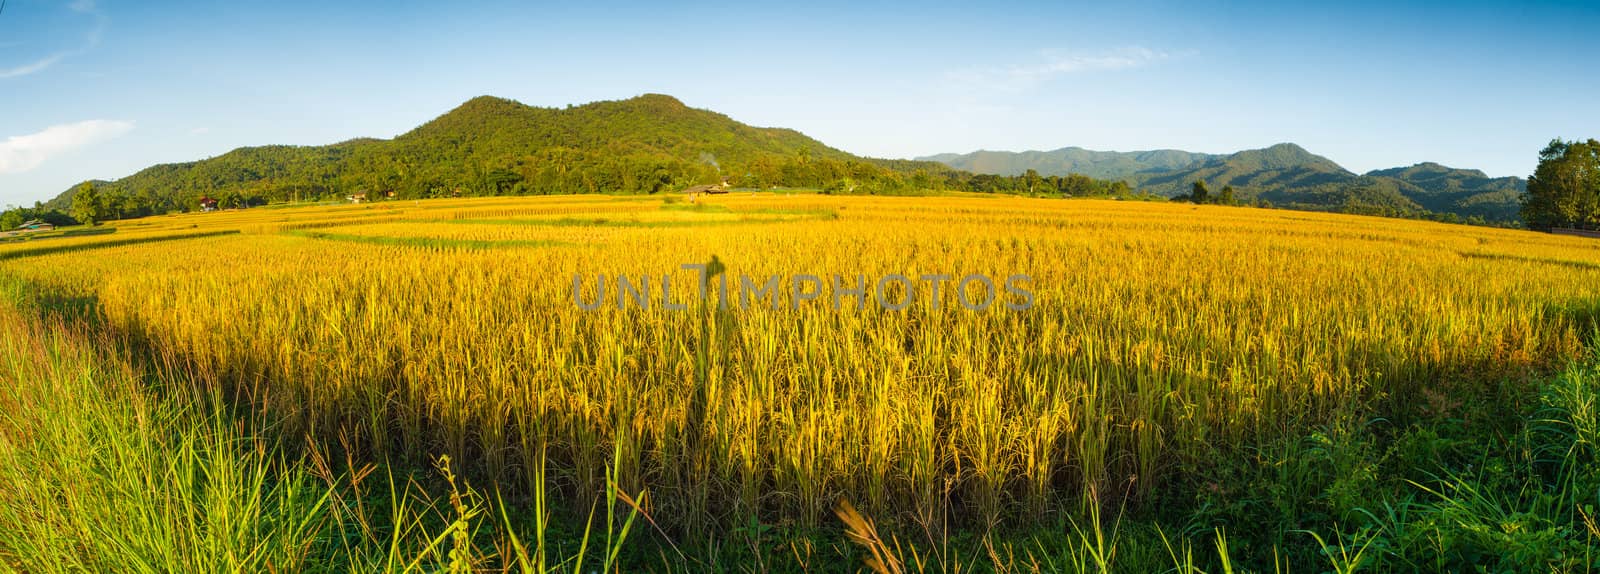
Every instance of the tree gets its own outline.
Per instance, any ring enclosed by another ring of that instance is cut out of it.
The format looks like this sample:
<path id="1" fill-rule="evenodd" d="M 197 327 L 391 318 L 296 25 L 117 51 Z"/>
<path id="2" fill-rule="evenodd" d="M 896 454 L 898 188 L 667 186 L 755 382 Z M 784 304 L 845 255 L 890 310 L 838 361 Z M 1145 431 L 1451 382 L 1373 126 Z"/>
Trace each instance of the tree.
<path id="1" fill-rule="evenodd" d="M 235 191 L 229 191 L 220 195 L 222 196 L 218 201 L 220 209 L 236 209 L 248 207 L 246 200 L 241 194 Z"/>
<path id="2" fill-rule="evenodd" d="M 1231 185 L 1225 185 L 1221 192 L 1218 200 L 1220 204 L 1229 205 L 1235 205 L 1236 203 L 1234 187 L 1233 189 Z"/>
<path id="3" fill-rule="evenodd" d="M 854 192 L 858 186 L 856 182 L 849 178 L 842 178 L 833 181 L 822 188 L 821 193 L 826 194 L 850 194 Z"/>
<path id="4" fill-rule="evenodd" d="M 1192 189 L 1191 200 L 1195 203 L 1205 203 L 1209 201 L 1209 190 L 1203 180 L 1198 180 L 1194 182 Z"/>
<path id="5" fill-rule="evenodd" d="M 1065 177 L 1062 182 L 1063 193 L 1074 196 L 1087 196 L 1095 194 L 1098 182 L 1083 174 L 1073 173 Z"/>
<path id="6" fill-rule="evenodd" d="M 105 203 L 93 183 L 84 181 L 73 195 L 71 211 L 73 218 L 87 225 L 96 225 L 105 218 Z"/>
<path id="7" fill-rule="evenodd" d="M 0 214 L 0 232 L 9 231 L 15 229 L 20 226 L 26 221 L 23 208 L 14 208 L 6 211 Z"/>
<path id="8" fill-rule="evenodd" d="M 35 206 L 31 208 L 25 207 L 15 207 L 0 213 L 0 231 L 10 231 L 31 220 L 39 220 L 60 227 L 78 224 L 74 219 L 59 211 L 45 208 L 42 204 L 36 202 Z"/>
<path id="9" fill-rule="evenodd" d="M 506 195 L 511 194 L 518 184 L 522 183 L 522 176 L 511 170 L 497 168 L 489 171 L 482 178 L 482 187 L 488 195 Z"/>
<path id="10" fill-rule="evenodd" d="M 1024 180 L 1027 186 L 1029 196 L 1035 194 L 1038 185 L 1040 181 L 1040 174 L 1034 169 L 1027 169 L 1024 175 Z"/>
<path id="11" fill-rule="evenodd" d="M 1540 160 L 1535 172 L 1528 180 L 1527 191 L 1522 197 L 1521 216 L 1530 228 L 1571 227 L 1575 226 L 1592 227 L 1600 226 L 1600 141 L 1594 140 L 1566 142 L 1559 139 L 1552 141 L 1540 154 Z"/>

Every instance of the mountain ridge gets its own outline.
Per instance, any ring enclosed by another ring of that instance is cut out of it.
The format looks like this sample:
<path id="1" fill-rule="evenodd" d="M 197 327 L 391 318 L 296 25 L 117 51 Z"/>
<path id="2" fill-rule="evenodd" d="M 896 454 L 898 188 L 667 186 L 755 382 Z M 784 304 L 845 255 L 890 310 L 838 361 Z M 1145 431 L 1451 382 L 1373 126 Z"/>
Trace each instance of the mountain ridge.
<path id="1" fill-rule="evenodd" d="M 45 207 L 68 210 L 78 189 L 92 189 L 108 203 L 105 217 L 122 218 L 195 209 L 203 197 L 218 198 L 225 207 L 311 199 L 336 199 L 355 194 L 400 198 L 579 193 L 655 193 L 724 180 L 741 187 L 807 187 L 843 193 L 900 194 L 942 189 L 998 193 L 1087 194 L 1184 196 L 1195 181 L 1205 181 L 1215 189 L 1234 186 L 1236 199 L 1255 204 L 1411 217 L 1443 214 L 1499 222 L 1514 222 L 1526 183 L 1519 178 L 1491 178 L 1477 170 L 1462 170 L 1430 162 L 1357 174 L 1292 142 L 1222 155 L 1169 149 L 1114 152 L 1069 147 L 1043 152 L 980 151 L 967 154 L 942 154 L 909 160 L 855 156 L 791 129 L 749 126 L 717 112 L 692 107 L 667 94 L 643 94 L 629 99 L 600 101 L 561 108 L 532 106 L 498 96 L 476 96 L 392 139 L 357 138 L 320 146 L 269 145 L 242 147 L 202 160 L 154 165 L 119 180 L 81 182 L 50 200 Z M 1031 168 L 1047 178 L 1042 182 L 1019 177 Z"/>
<path id="2" fill-rule="evenodd" d="M 358 138 L 320 146 L 269 145 L 240 147 L 207 159 L 154 165 L 121 179 L 87 184 L 135 205 L 115 212 L 145 214 L 193 208 L 206 195 L 241 204 L 313 198 L 332 199 L 359 192 L 406 198 L 479 195 L 575 193 L 652 193 L 730 178 L 736 184 L 763 187 L 771 185 L 821 187 L 846 178 L 870 192 L 894 192 L 908 185 L 900 173 L 915 170 L 938 174 L 954 171 L 938 163 L 858 157 L 790 129 L 749 126 L 713 111 L 689 107 L 677 98 L 661 94 L 645 94 L 628 99 L 600 101 L 562 108 L 530 106 L 511 99 L 485 95 L 471 98 L 429 121 L 390 139 Z M 66 210 L 82 182 L 54 197 L 45 206 Z"/>
<path id="3" fill-rule="evenodd" d="M 1337 206 L 1345 210 L 1396 215 L 1428 211 L 1498 222 L 1516 221 L 1520 205 L 1518 197 L 1526 188 L 1526 181 L 1516 177 L 1492 178 L 1480 170 L 1449 167 L 1435 162 L 1421 162 L 1411 166 L 1372 170 L 1360 175 L 1295 143 L 1285 142 L 1263 148 L 1243 150 L 1229 154 L 1205 154 L 1171 149 L 1166 161 L 1150 161 L 1151 151 L 1116 152 L 1067 147 L 1049 151 L 1004 152 L 981 150 L 964 154 L 947 153 L 916 158 L 927 161 L 937 161 L 953 168 L 1002 175 L 1020 175 L 1031 169 L 1044 176 L 1082 175 L 1123 181 L 1144 191 L 1170 197 L 1186 195 L 1195 181 L 1204 181 L 1214 189 L 1231 185 L 1242 198 L 1300 207 Z M 1192 161 L 1171 161 L 1179 157 Z"/>

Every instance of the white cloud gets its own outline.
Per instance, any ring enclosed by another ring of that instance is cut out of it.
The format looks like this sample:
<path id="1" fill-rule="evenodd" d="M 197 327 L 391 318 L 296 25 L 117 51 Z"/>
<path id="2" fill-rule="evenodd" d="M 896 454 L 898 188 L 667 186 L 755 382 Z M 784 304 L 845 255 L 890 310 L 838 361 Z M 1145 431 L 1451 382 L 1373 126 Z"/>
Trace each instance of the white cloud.
<path id="1" fill-rule="evenodd" d="M 121 136 L 135 127 L 132 122 L 113 120 L 89 120 L 81 122 L 52 126 L 36 133 L 10 137 L 0 143 L 0 175 L 26 172 L 56 156 L 80 148 Z"/>
<path id="2" fill-rule="evenodd" d="M 1044 62 L 1025 65 L 1017 65 L 984 69 L 972 69 L 952 71 L 947 74 L 948 79 L 959 84 L 1013 91 L 1029 88 L 1058 76 L 1084 72 L 1122 70 L 1141 67 L 1167 59 L 1170 54 L 1141 47 L 1129 47 L 1113 51 L 1090 54 L 1066 54 L 1050 51 L 1042 52 Z"/>
<path id="3" fill-rule="evenodd" d="M 202 126 L 200 127 L 192 128 L 189 132 L 189 134 L 194 135 L 203 135 L 209 133 L 211 128 L 207 126 Z"/>
<path id="4" fill-rule="evenodd" d="M 94 0 L 77 0 L 68 5 L 68 9 L 75 13 L 93 18 L 94 24 L 85 36 L 82 44 L 75 48 L 59 51 L 27 64 L 8 68 L 0 68 L 0 79 L 4 79 L 28 75 L 42 71 L 68 57 L 84 53 L 96 47 L 110 21 L 109 17 L 99 10 Z"/>
<path id="5" fill-rule="evenodd" d="M 57 53 L 28 64 L 11 68 L 4 69 L 0 69 L 0 79 L 8 78 L 26 75 L 41 71 L 53 65 L 65 57 L 67 53 Z"/>

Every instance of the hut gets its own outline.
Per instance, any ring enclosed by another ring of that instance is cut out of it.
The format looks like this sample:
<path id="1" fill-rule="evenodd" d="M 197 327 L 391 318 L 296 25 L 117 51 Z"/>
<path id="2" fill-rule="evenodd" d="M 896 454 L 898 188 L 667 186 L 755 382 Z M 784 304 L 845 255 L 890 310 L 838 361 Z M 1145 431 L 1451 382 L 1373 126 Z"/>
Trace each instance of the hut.
<path id="1" fill-rule="evenodd" d="M 693 196 L 700 194 L 724 194 L 728 193 L 728 184 L 726 179 L 723 179 L 721 183 L 713 185 L 697 185 L 689 187 L 683 190 L 683 193 Z"/>
<path id="2" fill-rule="evenodd" d="M 18 227 L 16 231 L 22 233 L 31 233 L 36 232 L 51 231 L 55 229 L 55 225 L 51 223 L 35 219 L 27 221 Z"/>
<path id="3" fill-rule="evenodd" d="M 216 211 L 218 207 L 218 200 L 207 196 L 200 198 L 199 202 L 202 212 L 209 212 Z"/>

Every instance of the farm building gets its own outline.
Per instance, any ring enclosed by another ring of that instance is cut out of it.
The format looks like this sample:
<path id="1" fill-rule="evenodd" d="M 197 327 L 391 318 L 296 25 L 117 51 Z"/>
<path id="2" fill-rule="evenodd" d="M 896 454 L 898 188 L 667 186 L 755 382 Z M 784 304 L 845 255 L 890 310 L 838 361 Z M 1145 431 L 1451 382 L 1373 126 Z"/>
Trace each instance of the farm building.
<path id="1" fill-rule="evenodd" d="M 726 181 L 715 185 L 698 185 L 689 187 L 683 190 L 683 193 L 692 195 L 704 193 L 707 194 L 723 194 L 728 193 L 728 187 Z"/>
<path id="2" fill-rule="evenodd" d="M 349 195 L 346 199 L 351 203 L 356 203 L 358 204 L 367 201 L 367 193 L 356 193 L 358 194 Z"/>
<path id="3" fill-rule="evenodd" d="M 216 211 L 218 207 L 218 200 L 207 196 L 200 198 L 199 202 L 202 212 L 209 212 Z"/>
<path id="4" fill-rule="evenodd" d="M 24 233 L 51 231 L 56 228 L 53 224 L 39 220 L 30 220 L 19 226 L 16 231 Z"/>

